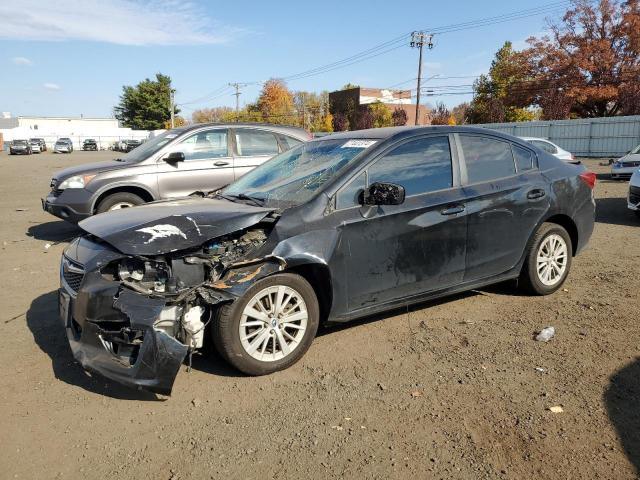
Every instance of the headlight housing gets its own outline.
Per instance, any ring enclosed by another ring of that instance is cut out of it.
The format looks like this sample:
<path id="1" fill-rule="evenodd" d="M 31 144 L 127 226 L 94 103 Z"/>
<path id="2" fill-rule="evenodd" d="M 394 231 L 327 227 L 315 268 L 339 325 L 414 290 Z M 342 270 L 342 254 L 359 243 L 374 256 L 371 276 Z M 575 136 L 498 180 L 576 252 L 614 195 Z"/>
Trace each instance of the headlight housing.
<path id="1" fill-rule="evenodd" d="M 62 190 L 67 189 L 80 188 L 84 188 L 97 174 L 93 174 L 91 175 L 78 175 L 70 177 L 66 179 L 58 185 L 58 189 Z"/>

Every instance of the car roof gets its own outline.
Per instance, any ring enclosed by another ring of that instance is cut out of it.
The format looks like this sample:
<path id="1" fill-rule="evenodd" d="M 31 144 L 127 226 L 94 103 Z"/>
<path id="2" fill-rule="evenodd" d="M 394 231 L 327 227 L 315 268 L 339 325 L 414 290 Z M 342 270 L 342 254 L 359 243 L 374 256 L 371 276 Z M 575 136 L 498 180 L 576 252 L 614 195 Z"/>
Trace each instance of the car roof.
<path id="1" fill-rule="evenodd" d="M 315 140 L 319 141 L 333 139 L 375 139 L 384 140 L 396 137 L 411 136 L 422 133 L 440 133 L 444 134 L 461 133 L 472 133 L 497 136 L 500 137 L 513 139 L 513 137 L 494 130 L 479 127 L 461 126 L 406 126 L 402 127 L 386 127 L 335 133 L 327 136 L 322 136 Z"/>
<path id="2" fill-rule="evenodd" d="M 240 122 L 220 123 L 213 122 L 211 123 L 200 123 L 179 128 L 173 129 L 184 133 L 205 127 L 220 127 L 220 126 L 232 128 L 245 127 L 254 128 L 258 128 L 262 127 L 282 133 L 286 133 L 307 139 L 309 138 L 308 132 L 303 128 L 294 126 L 277 124 L 265 123 Z"/>

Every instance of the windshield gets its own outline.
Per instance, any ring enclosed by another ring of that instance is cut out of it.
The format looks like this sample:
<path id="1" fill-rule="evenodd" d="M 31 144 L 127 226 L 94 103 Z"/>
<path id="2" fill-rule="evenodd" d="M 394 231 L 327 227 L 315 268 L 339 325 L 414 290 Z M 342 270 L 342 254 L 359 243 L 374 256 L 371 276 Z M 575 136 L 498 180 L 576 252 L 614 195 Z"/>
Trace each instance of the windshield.
<path id="1" fill-rule="evenodd" d="M 123 161 L 134 163 L 144 160 L 157 152 L 168 143 L 182 133 L 182 130 L 175 129 L 173 130 L 169 130 L 152 139 L 149 140 L 142 144 L 134 150 L 133 150 L 122 157 Z M 131 141 L 127 142 L 131 144 Z"/>
<path id="2" fill-rule="evenodd" d="M 222 192 L 222 196 L 235 197 L 250 197 L 267 207 L 286 208 L 304 203 L 314 196 L 326 182 L 338 175 L 341 170 L 349 164 L 363 151 L 377 142 L 375 140 L 349 139 L 332 140 L 328 139 L 308 142 L 276 156 L 250 172 L 229 186 Z"/>
<path id="3" fill-rule="evenodd" d="M 13 143 L 15 145 L 25 145 L 27 143 L 26 140 L 14 140 Z"/>

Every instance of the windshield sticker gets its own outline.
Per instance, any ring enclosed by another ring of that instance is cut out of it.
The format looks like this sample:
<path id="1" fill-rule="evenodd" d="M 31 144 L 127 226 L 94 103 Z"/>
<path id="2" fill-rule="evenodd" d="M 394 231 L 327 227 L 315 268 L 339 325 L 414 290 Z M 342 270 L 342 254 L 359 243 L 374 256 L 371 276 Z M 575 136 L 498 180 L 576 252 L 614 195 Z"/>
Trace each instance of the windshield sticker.
<path id="1" fill-rule="evenodd" d="M 378 142 L 375 140 L 350 140 L 344 144 L 341 148 L 360 148 L 365 149 Z"/>

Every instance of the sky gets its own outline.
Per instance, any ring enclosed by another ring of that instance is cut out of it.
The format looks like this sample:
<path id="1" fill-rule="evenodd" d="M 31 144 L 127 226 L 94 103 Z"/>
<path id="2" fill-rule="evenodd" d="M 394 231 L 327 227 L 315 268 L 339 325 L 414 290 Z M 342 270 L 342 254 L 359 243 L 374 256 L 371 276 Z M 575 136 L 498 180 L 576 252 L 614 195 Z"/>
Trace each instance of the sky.
<path id="1" fill-rule="evenodd" d="M 133 85 L 160 72 L 171 76 L 182 115 L 189 118 L 193 109 L 236 104 L 229 82 L 250 83 L 241 89 L 240 104 L 255 101 L 262 82 L 272 77 L 284 78 L 348 58 L 381 44 L 397 40 L 384 49 L 374 51 L 368 59 L 344 67 L 287 81 L 290 90 L 333 91 L 348 83 L 375 88 L 415 88 L 419 52 L 408 45 L 409 33 L 415 30 L 429 31 L 442 27 L 549 5 L 551 0 L 495 0 L 488 2 L 461 0 L 446 2 L 420 1 L 327 1 L 307 3 L 285 0 L 274 2 L 244 0 L 240 2 L 160 0 L 2 0 L 0 9 L 0 111 L 14 115 L 111 117 L 124 85 Z M 473 77 L 487 71 L 496 50 L 508 39 L 521 49 L 529 36 L 543 33 L 549 19 L 559 17 L 565 9 L 561 5 L 555 10 L 489 26 L 435 34 L 433 49 L 424 51 L 423 70 L 424 85 L 435 92 L 454 91 L 447 86 L 472 84 Z M 431 95 L 421 101 L 433 104 L 440 100 L 451 106 L 470 99 L 470 95 Z M 460 86 L 457 90 L 468 92 L 471 88 Z"/>

